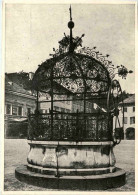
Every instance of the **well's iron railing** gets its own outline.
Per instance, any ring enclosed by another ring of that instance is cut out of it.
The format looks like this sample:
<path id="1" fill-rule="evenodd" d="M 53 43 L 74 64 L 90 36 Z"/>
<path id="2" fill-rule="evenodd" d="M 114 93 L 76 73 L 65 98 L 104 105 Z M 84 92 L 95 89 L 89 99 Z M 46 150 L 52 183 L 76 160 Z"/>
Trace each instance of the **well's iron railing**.
<path id="1" fill-rule="evenodd" d="M 102 114 L 96 113 L 53 113 L 53 117 L 51 119 L 51 115 L 50 113 L 44 114 L 39 114 L 32 114 L 29 116 L 28 123 L 28 139 L 35 140 L 51 140 L 56 141 L 60 140 L 61 141 L 65 140 L 72 141 L 109 141 L 113 139 L 111 139 L 112 123 L 112 119 L 109 120 L 109 115 L 106 113 L 100 113 Z"/>

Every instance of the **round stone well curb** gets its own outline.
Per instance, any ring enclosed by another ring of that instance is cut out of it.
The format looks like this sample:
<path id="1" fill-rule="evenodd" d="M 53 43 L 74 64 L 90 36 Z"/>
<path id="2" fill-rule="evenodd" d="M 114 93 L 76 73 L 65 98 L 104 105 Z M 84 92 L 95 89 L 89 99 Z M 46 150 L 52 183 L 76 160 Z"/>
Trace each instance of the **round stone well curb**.
<path id="1" fill-rule="evenodd" d="M 103 190 L 111 188 L 116 188 L 126 184 L 126 175 L 125 171 L 119 168 L 116 168 L 116 171 L 112 173 L 105 174 L 99 175 L 79 176 L 67 176 L 57 177 L 54 175 L 47 175 L 39 173 L 36 173 L 28 170 L 26 165 L 21 165 L 15 169 L 15 177 L 20 181 L 24 182 L 28 184 L 46 188 L 48 189 L 52 189 L 77 190 Z"/>

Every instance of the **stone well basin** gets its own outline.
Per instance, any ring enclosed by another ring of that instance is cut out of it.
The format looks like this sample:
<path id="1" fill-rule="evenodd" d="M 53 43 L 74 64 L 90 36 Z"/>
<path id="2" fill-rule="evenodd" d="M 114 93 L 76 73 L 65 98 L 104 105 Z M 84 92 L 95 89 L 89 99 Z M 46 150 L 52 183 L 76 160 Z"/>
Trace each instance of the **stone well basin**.
<path id="1" fill-rule="evenodd" d="M 27 159 L 28 163 L 27 168 L 32 171 L 38 172 L 44 174 L 59 175 L 57 176 L 68 175 L 96 175 L 114 172 L 115 170 L 115 157 L 113 151 L 113 144 L 111 141 L 99 142 L 81 142 L 59 141 L 40 141 L 28 140 L 28 144 L 30 145 L 30 151 Z"/>

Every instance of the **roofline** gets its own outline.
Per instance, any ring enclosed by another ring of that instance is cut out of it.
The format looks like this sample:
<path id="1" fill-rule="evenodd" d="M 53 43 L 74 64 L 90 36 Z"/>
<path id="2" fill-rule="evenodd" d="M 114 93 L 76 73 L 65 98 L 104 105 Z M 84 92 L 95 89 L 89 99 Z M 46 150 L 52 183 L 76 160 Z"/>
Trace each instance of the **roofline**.
<path id="1" fill-rule="evenodd" d="M 119 103 L 119 105 L 130 106 L 135 106 L 135 102 L 131 103 L 126 103 L 122 102 L 124 103 Z"/>
<path id="2" fill-rule="evenodd" d="M 7 90 L 6 88 L 5 93 L 15 94 L 13 95 L 19 95 L 23 97 L 25 97 L 36 100 L 36 97 L 32 95 L 26 94 L 21 93 L 10 90 Z"/>
<path id="3" fill-rule="evenodd" d="M 131 103 L 124 103 L 124 105 L 135 105 L 135 102 Z"/>

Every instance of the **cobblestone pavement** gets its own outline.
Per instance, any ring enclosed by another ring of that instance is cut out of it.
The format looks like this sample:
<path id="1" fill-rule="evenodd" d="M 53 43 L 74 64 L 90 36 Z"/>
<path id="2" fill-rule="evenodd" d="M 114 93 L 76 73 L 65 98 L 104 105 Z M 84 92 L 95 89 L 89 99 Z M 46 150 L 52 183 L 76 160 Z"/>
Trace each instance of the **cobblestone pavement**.
<path id="1" fill-rule="evenodd" d="M 27 140 L 19 139 L 6 139 L 5 142 L 5 151 L 4 172 L 4 190 L 7 191 L 51 191 L 48 189 L 34 186 L 25 184 L 26 183 L 19 182 L 15 177 L 15 168 L 21 164 L 26 164 L 26 160 L 29 149 L 29 147 L 27 143 Z M 110 189 L 107 191 L 134 191 L 135 189 L 135 143 L 134 141 L 124 140 L 119 145 L 115 147 L 114 151 L 116 158 L 116 166 L 121 168 L 125 170 L 126 172 L 126 184 L 120 188 Z"/>

